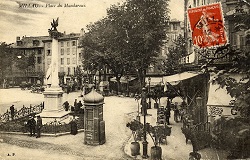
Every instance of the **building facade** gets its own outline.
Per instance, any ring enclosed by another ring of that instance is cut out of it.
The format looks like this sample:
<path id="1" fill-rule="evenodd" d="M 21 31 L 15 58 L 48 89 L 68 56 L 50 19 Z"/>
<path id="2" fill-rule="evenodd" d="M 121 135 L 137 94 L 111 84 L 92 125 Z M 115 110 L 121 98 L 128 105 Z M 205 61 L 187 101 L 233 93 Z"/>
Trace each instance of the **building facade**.
<path id="1" fill-rule="evenodd" d="M 22 39 L 19 37 L 16 38 L 16 42 L 12 45 L 13 50 L 14 48 L 15 57 L 14 61 L 17 62 L 12 67 L 12 75 L 10 76 L 14 77 L 12 82 L 14 85 L 18 85 L 23 82 L 35 84 L 43 84 L 44 70 L 44 63 L 45 65 L 44 58 L 44 45 L 43 40 L 48 39 L 48 36 L 29 37 L 23 36 Z M 30 64 L 26 64 L 26 66 L 23 65 L 23 69 L 19 67 L 17 67 L 17 63 L 22 63 L 22 60 L 29 61 Z"/>
<path id="2" fill-rule="evenodd" d="M 70 34 L 64 34 L 62 37 L 58 38 L 58 42 L 59 46 L 58 51 L 59 57 L 58 62 L 59 66 L 59 74 L 60 84 L 65 84 L 71 82 L 75 80 L 74 78 L 76 73 L 77 67 L 81 66 L 81 51 L 78 47 L 80 33 L 72 33 Z M 45 73 L 46 73 L 51 63 L 52 48 L 52 39 L 48 39 L 43 41 L 44 43 L 44 51 Z"/>
<path id="3" fill-rule="evenodd" d="M 151 65 L 148 70 L 147 74 L 150 75 L 164 75 L 164 73 L 161 69 L 162 64 L 163 66 L 163 61 L 165 61 L 169 53 L 169 49 L 174 48 L 175 48 L 177 44 L 175 43 L 179 37 L 180 36 L 184 37 L 184 27 L 183 22 L 176 19 L 173 19 L 169 21 L 168 27 L 166 31 L 166 40 L 164 40 L 164 43 L 161 49 L 157 58 L 157 61 L 155 65 Z"/>

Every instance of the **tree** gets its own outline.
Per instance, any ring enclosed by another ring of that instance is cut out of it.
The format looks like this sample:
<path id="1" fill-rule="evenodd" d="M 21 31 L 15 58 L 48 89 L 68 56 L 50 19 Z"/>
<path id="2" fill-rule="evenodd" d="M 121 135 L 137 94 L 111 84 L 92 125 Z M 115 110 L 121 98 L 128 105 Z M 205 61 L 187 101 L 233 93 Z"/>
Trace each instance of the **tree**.
<path id="1" fill-rule="evenodd" d="M 165 61 L 164 61 L 161 69 L 167 74 L 171 75 L 172 74 L 176 74 L 174 73 L 178 72 L 181 67 L 180 62 L 180 58 L 184 56 L 185 56 L 186 52 L 185 51 L 185 40 L 183 36 L 181 35 L 179 35 L 177 39 L 172 43 L 174 43 L 174 47 L 170 48 L 169 46 L 169 52 Z"/>
<path id="2" fill-rule="evenodd" d="M 4 43 L 6 42 L 1 42 L 0 45 L 0 72 L 1 76 L 0 77 L 1 77 L 0 81 L 3 82 L 4 78 L 5 80 L 6 75 L 8 72 L 13 63 L 12 58 L 13 60 L 11 45 L 9 44 Z"/>
<path id="3" fill-rule="evenodd" d="M 129 72 L 138 73 L 138 76 L 142 85 L 144 85 L 144 79 L 146 70 L 150 64 L 154 62 L 154 58 L 158 56 L 158 52 L 166 35 L 165 30 L 168 19 L 168 8 L 167 10 L 168 0 L 146 0 L 140 1 L 132 0 L 128 0 L 121 5 L 112 5 L 107 11 L 107 17 L 95 23 L 88 26 L 89 32 L 85 34 L 82 41 L 82 45 L 84 48 L 84 61 L 87 66 L 92 63 L 97 64 L 106 64 L 113 72 L 115 74 L 119 90 L 120 77 Z"/>
<path id="4" fill-rule="evenodd" d="M 24 72 L 26 75 L 27 77 L 28 69 L 35 66 L 35 54 L 33 53 L 31 54 L 27 54 L 29 55 L 22 54 L 20 58 L 19 58 L 14 62 L 16 62 L 15 66 L 22 71 L 24 71 Z"/>

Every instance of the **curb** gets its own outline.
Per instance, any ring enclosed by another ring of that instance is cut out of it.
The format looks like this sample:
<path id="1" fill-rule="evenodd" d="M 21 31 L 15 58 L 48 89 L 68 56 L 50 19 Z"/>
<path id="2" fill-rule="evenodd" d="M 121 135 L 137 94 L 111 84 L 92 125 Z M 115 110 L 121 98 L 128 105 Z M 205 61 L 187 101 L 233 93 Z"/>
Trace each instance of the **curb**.
<path id="1" fill-rule="evenodd" d="M 41 133 L 41 136 L 52 137 L 56 137 L 66 135 L 70 135 L 70 132 L 65 132 L 61 133 L 52 134 L 46 133 Z M 29 133 L 17 132 L 5 132 L 1 131 L 0 134 L 4 134 L 19 135 L 29 135 Z M 78 133 L 83 132 L 84 132 L 84 129 L 80 129 L 79 128 Z"/>

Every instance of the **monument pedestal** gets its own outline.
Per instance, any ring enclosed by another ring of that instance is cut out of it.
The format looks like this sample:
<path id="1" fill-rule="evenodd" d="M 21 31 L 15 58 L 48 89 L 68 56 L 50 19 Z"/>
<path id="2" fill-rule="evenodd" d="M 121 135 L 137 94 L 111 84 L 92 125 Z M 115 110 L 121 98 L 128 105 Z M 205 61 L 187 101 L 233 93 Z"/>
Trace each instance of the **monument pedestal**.
<path id="1" fill-rule="evenodd" d="M 69 116 L 69 112 L 64 110 L 62 106 L 62 100 L 63 92 L 61 88 L 46 88 L 43 94 L 44 94 L 44 110 L 39 114 L 43 120 L 44 123 L 51 122 L 56 120 L 57 121 L 62 121 L 68 118 Z"/>

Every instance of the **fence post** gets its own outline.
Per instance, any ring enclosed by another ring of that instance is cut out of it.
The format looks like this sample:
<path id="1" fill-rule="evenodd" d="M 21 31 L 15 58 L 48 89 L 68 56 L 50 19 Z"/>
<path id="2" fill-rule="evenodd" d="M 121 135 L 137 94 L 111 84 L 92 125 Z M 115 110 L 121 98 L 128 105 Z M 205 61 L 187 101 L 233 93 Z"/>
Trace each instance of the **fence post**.
<path id="1" fill-rule="evenodd" d="M 56 136 L 56 132 L 57 122 L 55 118 L 54 123 L 54 132 Z"/>

